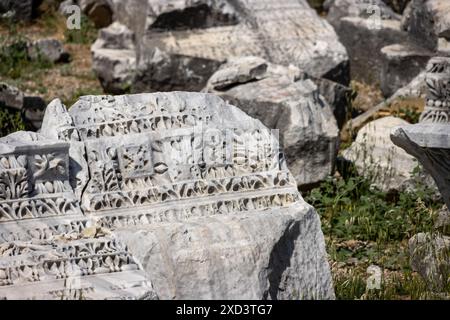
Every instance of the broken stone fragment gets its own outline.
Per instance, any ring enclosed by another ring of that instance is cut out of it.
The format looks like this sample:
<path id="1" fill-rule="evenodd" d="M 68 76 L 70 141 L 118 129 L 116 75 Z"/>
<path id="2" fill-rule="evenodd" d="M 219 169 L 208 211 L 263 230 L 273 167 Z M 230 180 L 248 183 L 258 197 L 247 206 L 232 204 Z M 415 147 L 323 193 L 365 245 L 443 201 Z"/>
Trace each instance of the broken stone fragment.
<path id="1" fill-rule="evenodd" d="M 123 93 L 129 90 L 133 82 L 136 66 L 136 53 L 134 41 L 134 33 L 125 26 L 117 22 L 113 22 L 110 26 L 99 31 L 99 37 L 93 45 L 91 49 L 93 56 L 93 69 L 99 78 L 104 90 L 111 93 Z"/>
<path id="2" fill-rule="evenodd" d="M 338 146 L 338 128 L 331 109 L 323 97 L 319 96 L 318 88 L 307 75 L 294 66 L 286 67 L 269 63 L 263 59 L 252 57 L 243 57 L 230 60 L 215 73 L 208 82 L 206 90 L 219 95 L 231 102 L 248 114 L 260 120 L 270 128 L 278 130 L 280 137 L 280 141 L 283 146 L 288 165 L 299 186 L 304 187 L 314 184 L 323 180 L 333 172 L 335 159 Z"/>
<path id="3" fill-rule="evenodd" d="M 11 108 L 17 110 L 21 110 L 23 106 L 24 95 L 19 89 L 15 87 L 2 82 L 0 84 L 0 107 L 4 107 Z"/>
<path id="4" fill-rule="evenodd" d="M 426 48 L 433 51 L 437 49 L 439 36 L 450 40 L 450 2 L 446 0 L 411 0 L 406 9 L 405 10 L 402 20 L 402 28 L 408 32 L 412 40 Z"/>
<path id="5" fill-rule="evenodd" d="M 327 79 L 313 77 L 302 71 L 298 68 L 292 65 L 287 67 L 273 64 L 262 58 L 248 56 L 250 57 L 237 57 L 229 59 L 214 73 L 208 81 L 206 91 L 216 91 L 216 93 L 225 92 L 233 87 L 254 81 L 258 81 L 270 77 L 286 77 L 293 82 L 301 80 L 311 79 L 317 85 L 319 93 L 323 96 L 330 106 L 338 123 L 339 128 L 342 127 L 346 119 L 350 93 L 351 89 L 340 84 Z"/>
<path id="6" fill-rule="evenodd" d="M 125 245 L 129 252 L 151 281 L 158 296 L 164 299 L 334 299 L 334 294 L 319 217 L 313 208 L 304 201 L 298 191 L 296 182 L 280 153 L 277 137 L 258 120 L 252 118 L 236 107 L 211 94 L 180 92 L 114 96 L 84 96 L 68 110 L 57 100 L 48 107 L 41 133 L 68 142 L 75 158 L 80 153 L 88 167 L 70 165 L 71 176 L 81 171 L 89 174 L 87 179 L 75 185 L 84 214 L 95 217 L 97 226 L 111 231 L 113 238 Z"/>
<path id="7" fill-rule="evenodd" d="M 365 83 L 372 84 L 379 84 L 381 75 L 382 57 L 381 49 L 392 44 L 405 42 L 407 38 L 407 34 L 401 30 L 399 21 L 395 20 L 379 20 L 376 24 L 371 20 L 358 17 L 345 17 L 340 20 L 340 27 L 336 30 L 342 43 L 346 48 L 350 59 L 352 79 Z"/>
<path id="8" fill-rule="evenodd" d="M 41 128 L 42 123 L 47 104 L 41 97 L 35 96 L 25 96 L 23 106 L 23 118 L 31 125 L 32 129 L 37 130 Z"/>
<path id="9" fill-rule="evenodd" d="M 44 114 L 46 106 L 46 102 L 42 98 L 35 96 L 30 96 L 26 95 L 21 91 L 17 88 L 9 85 L 5 83 L 0 83 L 0 107 L 12 108 L 12 109 L 21 111 L 23 120 L 28 124 L 31 130 L 38 130 L 41 126 L 42 121 Z"/>
<path id="10" fill-rule="evenodd" d="M 345 17 L 357 17 L 365 19 L 387 19 L 400 20 L 400 15 L 397 14 L 381 0 L 326 0 L 324 6 L 325 10 L 327 10 L 327 14 L 326 19 L 336 30 L 340 30 L 341 19 Z"/>
<path id="11" fill-rule="evenodd" d="M 42 59 L 47 60 L 53 63 L 60 62 L 68 62 L 70 55 L 64 48 L 63 44 L 59 40 L 55 39 L 41 39 L 28 44 L 28 56 L 32 59 Z"/>
<path id="12" fill-rule="evenodd" d="M 410 44 L 403 45 L 401 44 L 392 44 L 381 49 L 382 63 L 380 86 L 385 97 L 389 97 L 395 93 L 399 89 L 405 86 L 413 80 L 419 73 L 425 69 L 429 59 L 435 54 L 427 50 Z"/>
<path id="13" fill-rule="evenodd" d="M 256 57 L 245 57 L 237 59 L 231 59 L 217 71 L 212 75 L 208 82 L 213 90 L 224 90 L 230 87 L 249 82 L 259 80 L 267 74 L 268 65 L 266 60 Z"/>

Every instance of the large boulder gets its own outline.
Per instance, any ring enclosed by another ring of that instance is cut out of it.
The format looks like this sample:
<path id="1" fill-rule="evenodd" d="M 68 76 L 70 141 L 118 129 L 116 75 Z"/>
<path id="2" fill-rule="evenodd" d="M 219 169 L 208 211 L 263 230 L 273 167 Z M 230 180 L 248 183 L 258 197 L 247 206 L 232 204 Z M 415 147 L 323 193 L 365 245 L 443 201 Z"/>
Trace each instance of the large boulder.
<path id="1" fill-rule="evenodd" d="M 40 127 L 43 119 L 46 106 L 46 102 L 40 97 L 36 96 L 30 96 L 24 93 L 17 88 L 8 84 L 0 82 L 0 108 L 8 108 L 17 111 L 21 111 L 22 117 L 30 131 L 31 130 L 38 130 Z"/>
<path id="2" fill-rule="evenodd" d="M 113 22 L 110 26 L 99 31 L 99 37 L 93 45 L 91 49 L 93 57 L 93 70 L 99 77 L 99 79 L 105 91 L 117 94 L 124 93 L 130 89 L 132 85 L 136 68 L 136 51 L 134 41 L 134 33 L 125 26 L 117 22 Z"/>
<path id="3" fill-rule="evenodd" d="M 380 83 L 380 87 L 385 97 L 390 97 L 398 90 L 410 83 L 421 71 L 425 70 L 427 63 L 434 53 L 426 49 L 410 44 L 392 44 L 381 49 L 382 63 Z"/>
<path id="4" fill-rule="evenodd" d="M 17 110 L 21 110 L 23 106 L 24 98 L 24 94 L 16 87 L 10 85 L 6 83 L 1 82 L 0 85 L 0 108 L 6 108 L 4 107 L 11 108 Z"/>
<path id="5" fill-rule="evenodd" d="M 389 19 L 400 20 L 400 16 L 397 14 L 387 5 L 381 0 L 325 0 L 324 7 L 327 12 L 326 20 L 337 30 L 339 35 L 341 19 L 345 17 L 357 17 L 365 19 Z"/>
<path id="6" fill-rule="evenodd" d="M 49 61 L 53 63 L 60 62 L 67 62 L 70 56 L 68 52 L 64 48 L 63 44 L 59 40 L 55 39 L 39 39 L 28 44 L 27 52 L 29 57 L 32 59 L 43 59 Z"/>
<path id="7" fill-rule="evenodd" d="M 288 166 L 293 174 L 299 186 L 304 187 L 321 181 L 333 173 L 334 166 L 338 145 L 338 128 L 331 109 L 329 105 L 319 93 L 318 88 L 310 78 L 295 67 L 285 67 L 271 64 L 261 58 L 251 57 L 244 57 L 236 59 L 231 59 L 218 70 L 210 79 L 207 86 L 207 90 L 221 96 L 234 104 L 251 116 L 260 120 L 268 127 L 279 131 Z"/>
<path id="8" fill-rule="evenodd" d="M 417 160 L 402 149 L 393 144 L 390 139 L 390 131 L 397 126 L 409 124 L 400 118 L 389 116 L 372 121 L 361 128 L 358 132 L 357 137 L 350 147 L 342 152 L 344 158 L 354 164 L 359 174 L 364 176 L 371 180 L 375 186 L 386 192 L 404 190 L 414 185 L 415 178 L 413 173 L 418 165 Z"/>
<path id="9" fill-rule="evenodd" d="M 349 81 L 347 54 L 331 26 L 311 9 L 305 0 L 285 0 L 281 2 L 273 0 L 240 0 L 236 1 L 224 0 L 179 1 L 170 3 L 159 0 L 133 0 L 126 3 L 114 1 L 114 17 L 136 34 L 138 69 L 133 91 L 139 92 L 181 90 L 198 91 L 202 89 L 210 77 L 227 58 L 235 56 L 259 56 L 273 63 L 284 65 L 292 64 L 319 78 L 326 78 L 347 85 Z"/>
<path id="10" fill-rule="evenodd" d="M 340 25 L 337 32 L 341 41 L 347 49 L 350 59 L 352 79 L 365 83 L 378 85 L 381 79 L 383 56 L 381 52 L 382 48 L 393 44 L 406 42 L 407 38 L 407 34 L 401 29 L 399 20 L 387 19 L 380 20 L 375 24 L 373 20 L 359 17 L 345 17 L 340 20 Z"/>
<path id="11" fill-rule="evenodd" d="M 438 45 L 438 40 L 440 37 L 450 39 L 450 2 L 446 0 L 412 0 L 405 10 L 402 21 L 402 28 L 408 32 L 412 40 L 418 43 L 428 49 L 433 51 L 437 49 Z"/>
<path id="12" fill-rule="evenodd" d="M 320 229 L 320 220 L 314 209 L 303 200 L 297 189 L 296 182 L 279 153 L 278 140 L 261 122 L 250 117 L 237 108 L 210 94 L 175 92 L 119 96 L 84 96 L 68 111 L 58 103 L 48 107 L 41 134 L 70 143 L 71 164 L 74 187 L 84 213 L 95 218 L 98 227 L 109 230 L 116 239 L 125 245 L 143 268 L 159 297 L 165 299 L 327 299 L 334 297 L 323 235 Z"/>

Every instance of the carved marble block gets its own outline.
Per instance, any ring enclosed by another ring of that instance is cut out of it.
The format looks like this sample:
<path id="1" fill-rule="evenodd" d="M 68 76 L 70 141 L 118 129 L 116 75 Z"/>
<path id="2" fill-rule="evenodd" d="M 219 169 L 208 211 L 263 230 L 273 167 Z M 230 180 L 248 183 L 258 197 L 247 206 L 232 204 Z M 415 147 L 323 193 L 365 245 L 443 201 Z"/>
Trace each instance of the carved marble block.
<path id="1" fill-rule="evenodd" d="M 391 134 L 391 138 L 393 142 L 417 158 L 428 172 L 432 175 L 436 182 L 448 208 L 450 208 L 450 58 L 442 57 L 436 57 L 431 59 L 427 67 L 426 82 L 428 90 L 425 109 L 418 124 L 395 128 Z"/>
<path id="2" fill-rule="evenodd" d="M 136 261 L 119 241 L 110 235 L 96 233 L 95 223 L 84 216 L 69 181 L 69 144 L 62 141 L 47 139 L 39 134 L 28 132 L 18 132 L 0 139 L 0 298 L 13 299 L 111 299 L 138 298 L 152 291 L 150 284 Z"/>
<path id="3" fill-rule="evenodd" d="M 96 221 L 97 226 L 110 231 L 142 265 L 159 298 L 168 299 L 332 299 L 334 295 L 319 217 L 313 208 L 303 200 L 280 152 L 276 135 L 258 121 L 214 95 L 199 93 L 175 92 L 118 96 L 84 96 L 68 110 L 57 100 L 48 106 L 41 134 L 70 144 L 70 165 L 72 177 L 69 181 L 79 197 L 83 213 Z"/>

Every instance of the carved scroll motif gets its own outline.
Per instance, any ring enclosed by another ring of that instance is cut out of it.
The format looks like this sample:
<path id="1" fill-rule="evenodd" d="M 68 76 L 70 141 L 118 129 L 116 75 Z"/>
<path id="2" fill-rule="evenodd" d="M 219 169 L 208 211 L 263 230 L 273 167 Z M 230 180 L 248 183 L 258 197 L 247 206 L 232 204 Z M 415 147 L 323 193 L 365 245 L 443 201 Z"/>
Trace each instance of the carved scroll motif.
<path id="1" fill-rule="evenodd" d="M 450 61 L 448 58 L 438 57 L 434 57 L 429 63 L 427 68 L 426 83 L 428 90 L 425 109 L 420 118 L 420 122 L 445 123 L 450 123 Z"/>

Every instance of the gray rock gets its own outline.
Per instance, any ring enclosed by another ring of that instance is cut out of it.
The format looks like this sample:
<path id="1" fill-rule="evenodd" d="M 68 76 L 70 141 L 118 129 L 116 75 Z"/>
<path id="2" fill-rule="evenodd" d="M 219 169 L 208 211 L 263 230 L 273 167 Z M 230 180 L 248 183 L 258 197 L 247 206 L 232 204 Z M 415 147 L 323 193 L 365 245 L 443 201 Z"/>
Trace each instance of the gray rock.
<path id="1" fill-rule="evenodd" d="M 31 59 L 44 59 L 49 61 L 53 63 L 60 62 L 68 62 L 70 55 L 64 48 L 63 44 L 59 40 L 55 39 L 41 39 L 28 44 L 28 54 Z"/>
<path id="2" fill-rule="evenodd" d="M 340 28 L 341 19 L 345 17 L 357 17 L 365 19 L 389 19 L 400 20 L 400 15 L 397 14 L 381 0 L 329 0 L 323 5 L 328 12 L 326 18 L 329 23 L 338 31 Z"/>
<path id="3" fill-rule="evenodd" d="M 269 76 L 286 76 L 294 81 L 310 79 L 317 85 L 319 93 L 323 96 L 330 106 L 338 123 L 338 128 L 342 127 L 346 119 L 349 103 L 348 99 L 351 92 L 350 88 L 327 79 L 313 77 L 293 66 L 286 67 L 272 64 L 262 58 L 249 56 L 230 59 L 215 72 L 208 81 L 207 90 L 213 91 L 215 90 L 219 93 L 235 86 L 249 82 L 263 79 Z"/>
<path id="4" fill-rule="evenodd" d="M 431 59 L 427 67 L 426 82 L 428 90 L 425 109 L 418 124 L 398 127 L 393 129 L 391 134 L 391 138 L 394 143 L 404 149 L 409 153 L 417 158 L 424 167 L 433 177 L 439 189 L 448 208 L 450 208 L 450 122 L 450 102 L 446 89 L 450 83 L 450 58 L 446 57 L 436 57 Z"/>
<path id="5" fill-rule="evenodd" d="M 79 180 L 76 185 L 84 214 L 94 217 L 99 227 L 110 231 L 119 242 L 125 244 L 131 254 L 142 266 L 158 297 L 165 299 L 330 299 L 334 296 L 319 217 L 312 207 L 305 203 L 298 191 L 296 183 L 279 153 L 278 140 L 260 121 L 253 119 L 237 108 L 212 95 L 199 93 L 174 92 L 120 96 L 83 96 L 68 112 L 57 100 L 49 107 L 43 125 L 42 134 L 70 142 L 74 163 L 69 169 L 75 168 L 80 149 L 88 169 L 77 169 L 90 174 L 87 180 Z"/>
<path id="6" fill-rule="evenodd" d="M 6 83 L 1 82 L 0 85 L 0 107 L 6 107 L 18 110 L 21 110 L 23 106 L 24 95 L 23 94 L 19 89 Z"/>
<path id="7" fill-rule="evenodd" d="M 424 279 L 431 290 L 439 292 L 444 291 L 448 285 L 450 276 L 450 237 L 437 234 L 423 233 L 418 233 L 409 240 L 409 246 L 410 260 L 412 269 L 420 274 Z"/>
<path id="8" fill-rule="evenodd" d="M 323 96 L 330 106 L 336 119 L 337 123 L 339 129 L 343 128 L 348 116 L 349 110 L 349 102 L 352 91 L 352 89 L 348 87 L 327 79 L 307 76 L 309 78 L 317 85 L 320 95 Z"/>
<path id="9" fill-rule="evenodd" d="M 285 67 L 271 64 L 260 58 L 250 57 L 232 59 L 218 70 L 211 78 L 208 83 L 207 90 L 216 93 L 230 101 L 251 116 L 257 118 L 270 128 L 279 130 L 280 137 L 285 153 L 288 165 L 299 186 L 303 187 L 314 184 L 323 180 L 333 172 L 338 142 L 338 129 L 331 109 L 323 97 L 319 96 L 318 88 L 309 78 L 296 67 Z"/>
<path id="10" fill-rule="evenodd" d="M 210 77 L 227 58 L 235 56 L 258 56 L 276 64 L 287 65 L 292 64 L 319 78 L 323 77 L 345 85 L 349 84 L 348 59 L 344 47 L 340 44 L 332 27 L 310 8 L 305 0 L 286 0 L 282 4 L 274 0 L 254 0 L 180 1 L 169 3 L 158 0 L 139 1 L 135 0 L 125 4 L 115 1 L 114 11 L 118 21 L 126 25 L 136 34 L 138 57 L 138 69 L 134 91 L 162 91 L 179 90 L 198 91 L 202 89 Z"/>
<path id="11" fill-rule="evenodd" d="M 393 144 L 390 139 L 390 133 L 391 129 L 401 125 L 407 125 L 407 122 L 399 118 L 389 116 L 372 121 L 361 128 L 358 132 L 355 142 L 347 149 L 342 152 L 343 157 L 354 164 L 359 174 L 364 176 L 371 180 L 379 189 L 386 192 L 404 190 L 410 186 L 414 178 L 412 173 L 418 165 L 417 160 L 402 149 Z"/>
<path id="12" fill-rule="evenodd" d="M 426 75 L 426 71 L 423 70 L 412 80 L 408 84 L 401 88 L 396 91 L 387 101 L 389 103 L 398 98 L 425 98 L 427 90 L 425 82 Z"/>
<path id="13" fill-rule="evenodd" d="M 398 44 L 393 44 L 385 47 L 381 49 L 382 59 L 381 82 L 380 80 L 381 89 L 385 97 L 389 97 L 395 93 L 396 91 L 410 83 L 419 73 L 425 69 L 429 59 L 435 54 L 422 48 L 408 44 L 404 45 Z"/>
<path id="14" fill-rule="evenodd" d="M 446 0 L 412 0 L 405 10 L 402 21 L 402 28 L 407 31 L 412 39 L 429 50 L 436 50 L 438 43 L 438 38 L 442 37 L 450 39 L 450 3 Z"/>
<path id="15" fill-rule="evenodd" d="M 131 86 L 134 78 L 136 67 L 136 51 L 134 43 L 134 33 L 125 26 L 117 22 L 113 22 L 110 26 L 99 31 L 99 37 L 93 45 L 91 49 L 93 56 L 93 69 L 99 78 L 105 91 L 115 93 L 125 93 Z"/>
<path id="16" fill-rule="evenodd" d="M 13 0 L 0 0 L 0 16 L 7 17 L 11 18 L 16 21 L 31 21 L 35 15 L 36 10 L 41 1 L 37 0 L 19 0 L 21 1 Z"/>
<path id="17" fill-rule="evenodd" d="M 379 84 L 381 75 L 382 63 L 382 58 L 381 49 L 388 45 L 405 42 L 407 38 L 407 34 L 400 29 L 400 22 L 396 20 L 380 20 L 379 25 L 375 26 L 371 20 L 357 17 L 347 17 L 341 19 L 340 28 L 337 32 L 341 41 L 347 49 L 350 59 L 352 79 L 369 84 Z"/>

